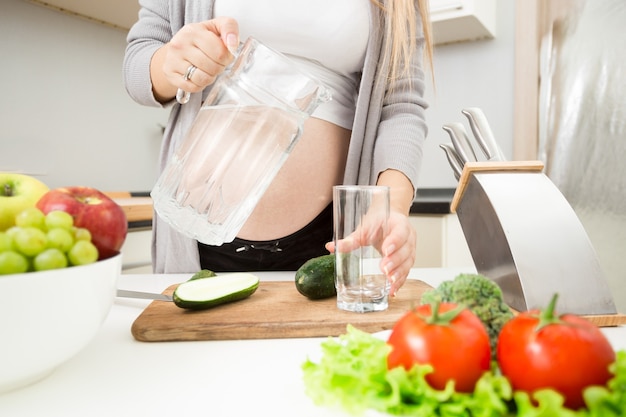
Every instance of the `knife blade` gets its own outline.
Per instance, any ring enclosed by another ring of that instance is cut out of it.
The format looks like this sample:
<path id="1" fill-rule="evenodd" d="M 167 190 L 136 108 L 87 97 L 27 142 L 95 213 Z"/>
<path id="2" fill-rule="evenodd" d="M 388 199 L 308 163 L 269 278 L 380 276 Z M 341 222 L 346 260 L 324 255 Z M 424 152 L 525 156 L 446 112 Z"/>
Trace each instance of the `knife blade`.
<path id="1" fill-rule="evenodd" d="M 169 301 L 169 302 L 173 301 L 172 296 L 167 295 L 163 294 L 129 290 L 117 289 L 117 296 L 120 297 L 128 298 L 147 299 L 165 301 Z"/>

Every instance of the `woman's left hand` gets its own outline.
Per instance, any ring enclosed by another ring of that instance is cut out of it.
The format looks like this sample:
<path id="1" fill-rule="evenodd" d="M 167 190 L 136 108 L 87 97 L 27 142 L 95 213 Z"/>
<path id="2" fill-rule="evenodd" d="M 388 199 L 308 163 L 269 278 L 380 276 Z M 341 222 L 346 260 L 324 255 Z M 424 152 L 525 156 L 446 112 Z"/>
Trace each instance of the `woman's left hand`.
<path id="1" fill-rule="evenodd" d="M 409 221 L 408 215 L 392 210 L 390 213 L 387 224 L 387 233 L 384 237 L 380 249 L 383 255 L 381 262 L 381 268 L 391 283 L 390 295 L 394 296 L 407 279 L 410 269 L 413 267 L 416 256 L 416 231 Z M 351 240 L 343 244 L 350 244 L 356 246 L 353 248 L 346 247 L 342 250 L 349 251 L 364 243 L 355 240 Z M 335 242 L 330 242 L 326 244 L 326 248 L 331 253 L 335 252 Z"/>
<path id="2" fill-rule="evenodd" d="M 384 256 L 381 262 L 382 269 L 391 283 L 390 295 L 394 296 L 406 280 L 410 271 L 414 264 L 416 256 L 416 246 L 417 234 L 414 228 L 409 221 L 408 215 L 392 210 L 388 222 L 388 232 L 382 244 L 382 252 Z"/>

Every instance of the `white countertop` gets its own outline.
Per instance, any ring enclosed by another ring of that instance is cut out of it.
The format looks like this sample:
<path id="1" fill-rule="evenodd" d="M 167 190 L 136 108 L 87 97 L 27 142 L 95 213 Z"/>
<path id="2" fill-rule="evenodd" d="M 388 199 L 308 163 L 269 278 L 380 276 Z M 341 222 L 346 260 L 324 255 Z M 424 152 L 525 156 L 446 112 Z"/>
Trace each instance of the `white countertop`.
<path id="1" fill-rule="evenodd" d="M 148 343 L 135 341 L 130 331 L 132 323 L 150 301 L 117 298 L 102 328 L 95 339 L 78 355 L 61 366 L 45 379 L 26 388 L 0 395 L 0 415 L 13 417 L 160 416 L 187 415 L 210 416 L 251 416 L 260 413 L 270 416 L 326 416 L 341 415 L 313 405 L 305 394 L 301 377 L 301 365 L 309 355 L 317 355 L 322 338 Z M 185 280 L 189 275 L 121 275 L 118 287 L 126 289 L 161 292 L 170 285 Z M 414 269 L 410 276 L 435 286 L 443 280 L 454 278 L 459 272 L 473 272 L 471 268 L 455 269 Z M 602 329 L 616 349 L 626 349 L 626 326 Z M 293 273 L 288 272 L 258 273 L 261 280 L 293 280 Z"/>

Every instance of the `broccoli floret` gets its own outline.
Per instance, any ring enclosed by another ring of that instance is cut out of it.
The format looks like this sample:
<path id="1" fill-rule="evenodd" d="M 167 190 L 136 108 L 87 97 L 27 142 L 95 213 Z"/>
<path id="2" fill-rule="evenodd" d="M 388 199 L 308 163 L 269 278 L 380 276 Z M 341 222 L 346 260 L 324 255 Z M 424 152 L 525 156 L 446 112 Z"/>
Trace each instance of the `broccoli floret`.
<path id="1" fill-rule="evenodd" d="M 422 303 L 428 304 L 436 301 L 445 302 L 450 302 L 464 305 L 479 317 L 485 326 L 490 339 L 492 355 L 495 358 L 498 335 L 506 322 L 513 317 L 512 311 L 504 302 L 501 289 L 495 282 L 480 274 L 460 274 L 453 280 L 444 281 L 438 287 L 423 294 Z"/>

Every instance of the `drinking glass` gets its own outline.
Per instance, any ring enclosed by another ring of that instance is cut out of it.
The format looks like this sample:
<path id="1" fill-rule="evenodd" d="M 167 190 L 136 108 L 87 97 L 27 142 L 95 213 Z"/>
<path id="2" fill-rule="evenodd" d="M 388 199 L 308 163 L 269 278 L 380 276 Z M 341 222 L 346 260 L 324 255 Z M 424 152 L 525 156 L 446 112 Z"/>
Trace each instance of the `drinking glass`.
<path id="1" fill-rule="evenodd" d="M 381 247 L 386 234 L 389 215 L 389 187 L 383 186 L 337 186 L 333 187 L 334 236 L 336 260 L 336 274 L 335 281 L 337 292 L 337 305 L 339 309 L 356 312 L 382 311 L 387 309 L 390 284 L 380 266 L 383 257 Z"/>

